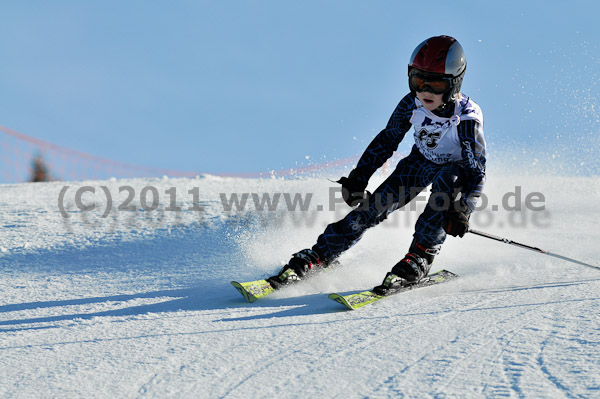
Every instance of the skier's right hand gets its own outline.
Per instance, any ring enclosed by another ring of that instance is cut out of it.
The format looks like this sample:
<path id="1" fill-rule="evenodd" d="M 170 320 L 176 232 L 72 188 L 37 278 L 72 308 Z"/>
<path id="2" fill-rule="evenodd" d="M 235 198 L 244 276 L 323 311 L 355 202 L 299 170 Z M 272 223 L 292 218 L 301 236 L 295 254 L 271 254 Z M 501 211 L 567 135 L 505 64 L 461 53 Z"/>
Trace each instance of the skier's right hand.
<path id="1" fill-rule="evenodd" d="M 350 178 L 346 177 L 342 177 L 338 182 L 342 185 L 342 197 L 345 203 L 352 207 L 362 204 L 364 201 L 368 199 L 369 193 L 365 191 L 366 187 L 366 184 L 357 180 Z"/>

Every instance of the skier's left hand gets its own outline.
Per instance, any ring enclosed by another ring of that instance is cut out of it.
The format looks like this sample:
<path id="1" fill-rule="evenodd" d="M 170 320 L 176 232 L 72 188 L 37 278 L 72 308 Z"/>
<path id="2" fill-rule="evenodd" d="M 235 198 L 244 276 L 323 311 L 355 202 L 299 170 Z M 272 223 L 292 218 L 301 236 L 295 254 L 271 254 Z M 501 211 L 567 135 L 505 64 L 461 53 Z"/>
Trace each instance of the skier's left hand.
<path id="1" fill-rule="evenodd" d="M 456 237 L 456 236 L 463 237 L 469 228 L 469 215 L 464 209 L 462 204 L 458 201 L 453 204 L 452 210 L 450 209 L 447 216 L 445 229 L 446 233 Z"/>

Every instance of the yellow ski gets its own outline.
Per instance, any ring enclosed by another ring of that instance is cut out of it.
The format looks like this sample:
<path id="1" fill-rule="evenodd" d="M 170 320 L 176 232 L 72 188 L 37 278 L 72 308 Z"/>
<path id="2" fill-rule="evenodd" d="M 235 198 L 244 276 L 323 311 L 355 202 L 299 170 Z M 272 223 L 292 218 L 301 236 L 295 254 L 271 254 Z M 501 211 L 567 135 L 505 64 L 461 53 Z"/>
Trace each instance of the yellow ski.
<path id="1" fill-rule="evenodd" d="M 240 283 L 235 281 L 231 281 L 231 283 L 244 297 L 247 301 L 251 303 L 275 291 L 275 289 L 264 279 L 250 282 L 244 282 Z"/>
<path id="2" fill-rule="evenodd" d="M 418 282 L 419 283 L 404 286 L 384 296 L 376 294 L 376 293 L 370 290 L 348 295 L 344 295 L 333 293 L 328 296 L 331 299 L 341 304 L 349 309 L 354 310 L 378 301 L 386 297 L 410 290 L 437 284 L 459 277 L 455 274 L 446 270 L 441 270 L 437 272 L 429 275 Z"/>

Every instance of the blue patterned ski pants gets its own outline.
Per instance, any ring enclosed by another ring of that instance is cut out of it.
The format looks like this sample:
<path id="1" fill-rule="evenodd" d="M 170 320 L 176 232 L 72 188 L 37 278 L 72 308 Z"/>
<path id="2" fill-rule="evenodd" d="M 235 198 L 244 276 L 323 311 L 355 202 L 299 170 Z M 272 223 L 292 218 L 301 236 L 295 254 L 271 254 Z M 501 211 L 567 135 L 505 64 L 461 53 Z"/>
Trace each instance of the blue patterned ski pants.
<path id="1" fill-rule="evenodd" d="M 429 200 L 423 212 L 419 217 L 416 223 L 413 242 L 434 250 L 439 250 L 446 238 L 446 233 L 443 227 L 449 205 L 456 197 L 459 191 L 461 168 L 456 164 L 438 165 L 424 158 L 414 146 L 412 152 L 405 158 L 400 161 L 394 171 L 376 190 L 371 196 L 367 205 L 360 206 L 349 213 L 346 217 L 339 221 L 328 225 L 323 234 L 319 236 L 316 245 L 312 248 L 329 260 L 334 259 L 359 241 L 367 229 L 385 220 L 390 213 L 401 208 L 410 202 L 430 184 L 432 188 Z"/>

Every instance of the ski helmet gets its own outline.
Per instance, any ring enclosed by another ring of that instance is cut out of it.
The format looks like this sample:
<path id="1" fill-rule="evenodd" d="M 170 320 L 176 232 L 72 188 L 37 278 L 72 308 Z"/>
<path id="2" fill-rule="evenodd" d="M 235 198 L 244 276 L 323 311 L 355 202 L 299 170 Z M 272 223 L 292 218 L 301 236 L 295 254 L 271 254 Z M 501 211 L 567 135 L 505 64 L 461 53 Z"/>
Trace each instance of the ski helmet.
<path id="1" fill-rule="evenodd" d="M 444 94 L 443 101 L 446 103 L 457 98 L 460 91 L 463 78 L 466 68 L 466 60 L 463 48 L 455 38 L 448 36 L 435 36 L 424 41 L 416 47 L 411 56 L 408 67 L 409 85 L 411 92 L 416 92 L 418 88 L 425 88 L 437 94 Z M 427 85 L 427 81 L 447 82 L 447 87 L 443 91 L 443 84 L 432 90 L 431 85 Z M 425 79 L 425 83 L 420 87 L 416 87 L 419 81 L 416 81 L 410 78 L 415 75 Z"/>

